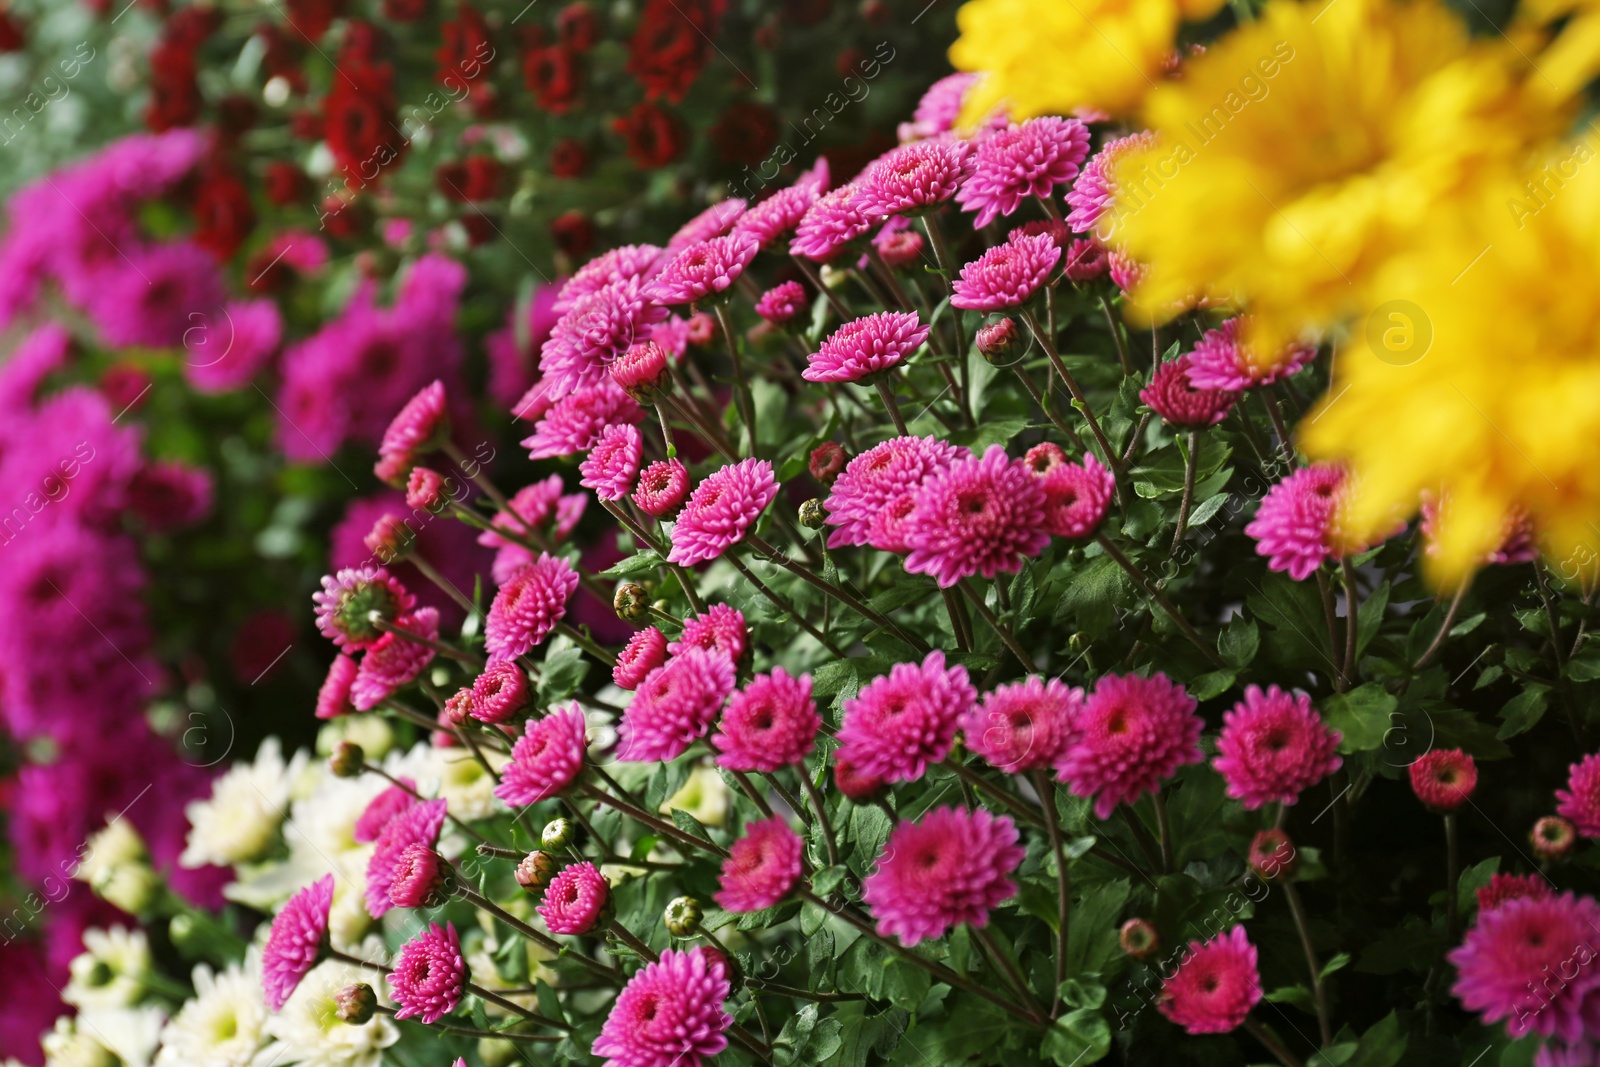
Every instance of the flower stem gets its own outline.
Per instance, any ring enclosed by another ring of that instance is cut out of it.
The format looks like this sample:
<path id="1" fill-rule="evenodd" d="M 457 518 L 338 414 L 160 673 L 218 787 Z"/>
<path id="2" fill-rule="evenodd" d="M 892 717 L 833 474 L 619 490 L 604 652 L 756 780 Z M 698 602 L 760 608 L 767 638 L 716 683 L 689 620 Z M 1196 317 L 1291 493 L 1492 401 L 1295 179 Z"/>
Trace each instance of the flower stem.
<path id="1" fill-rule="evenodd" d="M 972 926 L 973 935 L 1002 973 L 1019 998 L 1036 1017 L 1043 1018 L 1043 1007 L 1022 976 L 1010 954 L 1003 949 L 994 938 L 992 932 L 986 927 Z"/>
<path id="2" fill-rule="evenodd" d="M 958 586 L 986 622 L 994 630 L 1025 670 L 1032 670 L 1034 666 L 1031 658 L 1008 627 L 987 607 L 982 596 L 972 589 L 965 580 L 958 582 Z"/>
<path id="3" fill-rule="evenodd" d="M 874 379 L 873 384 L 900 436 L 908 436 L 909 432 L 892 390 L 881 375 Z"/>
<path id="4" fill-rule="evenodd" d="M 620 941 L 645 960 L 652 963 L 659 961 L 659 956 L 637 937 L 619 922 L 613 921 L 606 929 Z"/>
<path id="5" fill-rule="evenodd" d="M 1151 796 L 1157 820 L 1162 868 L 1163 873 L 1169 874 L 1173 872 L 1174 863 L 1173 840 L 1169 814 L 1162 789 L 1158 788 Z"/>
<path id="6" fill-rule="evenodd" d="M 805 765 L 801 763 L 796 769 L 801 785 L 816 816 L 817 823 L 822 833 L 830 867 L 837 866 L 839 862 L 838 850 L 833 829 L 827 813 L 824 798 L 817 785 L 813 782 Z"/>
<path id="7" fill-rule="evenodd" d="M 1119 363 L 1125 377 L 1133 375 L 1133 368 L 1126 341 L 1113 310 L 1109 297 L 1103 291 L 1099 297 L 1099 303 L 1109 331 L 1112 337 Z"/>
<path id="8" fill-rule="evenodd" d="M 751 456 L 758 455 L 756 415 L 749 386 L 743 367 L 732 325 L 732 320 L 725 303 L 715 300 L 713 307 L 724 337 L 734 372 L 736 402 L 747 431 Z"/>
<path id="9" fill-rule="evenodd" d="M 375 617 L 370 620 L 379 631 L 393 634 L 402 640 L 428 648 L 437 653 L 477 668 L 481 670 L 485 665 L 485 661 L 480 657 L 439 641 L 408 631 L 385 620 Z"/>
<path id="10" fill-rule="evenodd" d="M 756 535 L 750 534 L 745 539 L 753 548 L 767 556 L 769 561 L 783 567 L 810 584 L 836 598 L 866 619 L 890 631 L 922 655 L 926 655 L 930 650 L 927 644 L 906 631 L 887 617 L 869 607 L 843 588 L 824 579 L 796 563 L 783 553 Z"/>
<path id="11" fill-rule="evenodd" d="M 1354 569 L 1347 557 L 1340 560 L 1341 576 L 1345 588 L 1347 614 L 1345 632 L 1345 644 L 1342 672 L 1347 679 L 1354 679 L 1359 639 L 1359 601 L 1360 593 Z"/>
<path id="12" fill-rule="evenodd" d="M 844 304 L 838 296 L 824 284 L 822 279 L 814 264 L 803 256 L 791 255 L 791 258 L 816 289 L 822 294 L 841 321 L 848 321 L 855 316 L 850 308 Z"/>
<path id="13" fill-rule="evenodd" d="M 569 951 L 563 945 L 524 922 L 467 886 L 464 880 L 457 877 L 456 893 L 471 904 L 495 917 L 518 933 L 551 952 L 572 958 L 592 972 L 614 983 L 620 979 L 620 973 L 614 968 L 601 963 L 581 952 Z"/>
<path id="14" fill-rule="evenodd" d="M 1058 869 L 1058 924 L 1056 941 L 1054 990 L 1050 1012 L 1051 1019 L 1059 1014 L 1061 1003 L 1060 988 L 1066 977 L 1066 963 L 1069 945 L 1070 899 L 1070 875 L 1069 860 L 1060 826 L 1055 800 L 1055 787 L 1049 773 L 1041 768 L 1032 772 L 1033 782 L 1044 810 L 1047 831 Z"/>
<path id="15" fill-rule="evenodd" d="M 1019 362 L 1011 367 L 1014 372 L 1050 422 L 1067 437 L 1078 451 L 1087 451 L 1086 446 L 1077 433 L 1071 429 L 1048 402 L 1040 387 L 1022 366 Z"/>
<path id="16" fill-rule="evenodd" d="M 583 790 L 594 799 L 611 807 L 623 814 L 682 844 L 726 858 L 727 852 L 715 843 L 688 833 L 669 823 L 650 815 L 642 809 L 593 785 L 584 785 Z"/>
<path id="17" fill-rule="evenodd" d="M 614 666 L 616 661 L 615 656 L 577 629 L 566 622 L 562 621 L 556 624 L 556 629 L 609 667 Z"/>
<path id="18" fill-rule="evenodd" d="M 1105 458 L 1107 465 L 1116 478 L 1119 495 L 1126 509 L 1126 490 L 1120 456 L 1109 442 L 1083 391 L 1066 367 L 1054 344 L 1032 311 L 1025 307 L 1020 310 L 1023 318 L 1044 350 L 1049 361 L 1075 400 Z"/>
<path id="19" fill-rule="evenodd" d="M 1454 944 L 1459 928 L 1458 885 L 1460 877 L 1459 837 L 1458 828 L 1458 815 L 1452 811 L 1443 816 L 1447 850 L 1446 907 L 1447 929 L 1447 944 Z"/>
<path id="20" fill-rule="evenodd" d="M 377 775 L 420 802 L 429 800 L 403 781 L 392 776 L 377 765 L 367 761 L 362 764 L 364 771 Z M 446 810 L 445 817 L 467 835 L 479 843 L 479 847 L 493 847 L 488 840 L 455 815 Z"/>
<path id="21" fill-rule="evenodd" d="M 1297 1058 L 1274 1036 L 1252 1017 L 1247 1017 L 1241 1025 L 1264 1046 L 1286 1067 L 1306 1067 L 1303 1063 Z"/>
<path id="22" fill-rule="evenodd" d="M 1286 881 L 1283 887 L 1296 927 L 1309 970 L 1322 1047 L 1331 1045 L 1333 1039 L 1326 998 L 1321 976 L 1321 969 L 1310 935 L 1308 918 L 1302 901 L 1294 884 Z"/>
<path id="23" fill-rule="evenodd" d="M 1193 501 L 1197 473 L 1200 438 L 1198 431 L 1191 429 L 1187 439 L 1187 450 L 1184 484 L 1176 528 L 1170 551 L 1175 553 L 1182 542 L 1187 529 L 1188 518 Z"/>
<path id="24" fill-rule="evenodd" d="M 846 654 L 822 631 L 809 622 L 793 605 L 762 582 L 734 552 L 725 554 L 730 563 L 766 597 L 778 609 L 791 617 L 809 634 L 832 653 L 842 659 Z"/>
<path id="25" fill-rule="evenodd" d="M 423 1024 L 418 1020 L 408 1020 L 401 1021 L 417 1021 L 419 1025 L 424 1025 L 435 1031 L 446 1034 L 513 1041 L 534 1042 L 556 1042 L 563 1039 L 555 1035 L 513 1033 L 504 1031 L 482 1030 L 470 1027 L 453 1025 L 441 1023 Z M 374 1011 L 392 1017 L 396 1010 L 382 1005 L 376 1005 Z"/>
<path id="26" fill-rule="evenodd" d="M 1147 575 L 1104 534 L 1096 534 L 1096 540 L 1108 554 L 1132 577 L 1139 586 L 1168 616 L 1192 644 L 1216 667 L 1223 670 L 1227 666 L 1216 651 L 1202 639 L 1196 630 L 1163 593 L 1157 589 Z"/>
<path id="27" fill-rule="evenodd" d="M 1469 579 L 1462 582 L 1456 591 L 1447 609 L 1445 617 L 1437 633 L 1428 647 L 1413 665 L 1413 672 L 1419 671 L 1428 664 L 1442 646 L 1452 626 L 1471 584 Z"/>

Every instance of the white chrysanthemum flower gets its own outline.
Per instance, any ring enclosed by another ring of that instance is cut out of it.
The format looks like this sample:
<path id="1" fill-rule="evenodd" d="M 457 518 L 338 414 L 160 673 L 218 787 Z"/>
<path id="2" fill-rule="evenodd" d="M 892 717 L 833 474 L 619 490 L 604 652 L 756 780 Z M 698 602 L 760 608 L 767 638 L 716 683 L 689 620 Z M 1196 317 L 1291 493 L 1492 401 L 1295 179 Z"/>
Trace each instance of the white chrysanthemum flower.
<path id="1" fill-rule="evenodd" d="M 298 1063 L 303 1067 L 378 1067 L 383 1050 L 398 1041 L 399 1031 L 390 1016 L 376 1012 L 368 1023 L 357 1025 L 340 1020 L 336 996 L 341 989 L 358 982 L 372 986 L 381 1005 L 389 1003 L 381 976 L 370 970 L 330 959 L 312 969 L 288 1000 L 281 1012 L 267 1018 L 266 1031 L 275 1041 L 260 1053 L 262 1062 Z M 381 948 L 374 940 L 361 954 L 364 958 L 381 959 Z"/>
<path id="2" fill-rule="evenodd" d="M 106 929 L 88 929 L 83 936 L 85 950 L 71 961 L 69 982 L 62 994 L 62 999 L 80 1009 L 131 1007 L 141 999 L 151 964 L 151 954 L 145 933 L 137 929 L 130 931 L 120 925 Z"/>
<path id="3" fill-rule="evenodd" d="M 323 758 L 330 756 L 341 741 L 348 741 L 361 747 L 369 760 L 381 760 L 393 749 L 395 742 L 394 730 L 383 717 L 375 715 L 345 715 L 330 721 L 319 730 L 316 742 L 316 751 Z"/>
<path id="4" fill-rule="evenodd" d="M 251 1067 L 265 1037 L 264 1028 L 268 1014 L 263 999 L 258 952 L 252 946 L 242 964 L 235 962 L 219 974 L 203 963 L 194 967 L 193 978 L 196 995 L 182 1006 L 161 1032 L 161 1048 L 156 1058 L 157 1067 Z"/>
<path id="5" fill-rule="evenodd" d="M 468 750 L 461 748 L 433 748 L 429 776 L 438 782 L 437 795 L 446 800 L 449 812 L 457 818 L 467 821 L 482 819 L 506 811 L 505 805 L 492 793 L 498 782 Z M 511 760 L 507 754 L 484 750 L 483 756 L 497 774 Z"/>
<path id="6" fill-rule="evenodd" d="M 59 1017 L 52 1031 L 44 1035 L 42 1042 L 47 1067 L 151 1067 L 151 1059 L 156 1049 L 165 1013 L 157 1007 L 96 1009 L 80 1012 L 76 1018 Z"/>
<path id="7" fill-rule="evenodd" d="M 82 848 L 73 877 L 92 886 L 98 878 L 112 877 L 121 868 L 128 866 L 148 866 L 148 855 L 145 843 L 130 821 L 118 815 L 100 830 L 89 837 Z"/>
<path id="8" fill-rule="evenodd" d="M 310 755 L 302 750 L 285 764 L 278 739 L 269 736 L 261 745 L 253 764 L 237 764 L 215 781 L 210 799 L 191 803 L 184 809 L 191 825 L 186 847 L 178 861 L 185 867 L 198 867 L 210 864 L 230 866 L 256 860 L 270 848 L 286 813 L 296 778 L 304 771 Z"/>

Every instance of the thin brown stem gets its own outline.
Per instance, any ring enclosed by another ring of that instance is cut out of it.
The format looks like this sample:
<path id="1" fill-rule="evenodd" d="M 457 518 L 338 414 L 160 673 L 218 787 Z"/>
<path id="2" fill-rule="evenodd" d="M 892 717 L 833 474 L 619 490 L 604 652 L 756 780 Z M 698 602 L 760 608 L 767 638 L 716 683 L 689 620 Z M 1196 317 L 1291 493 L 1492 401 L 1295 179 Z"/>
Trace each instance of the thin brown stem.
<path id="1" fill-rule="evenodd" d="M 1181 499 L 1176 528 L 1170 551 L 1176 553 L 1187 531 L 1187 524 L 1193 500 L 1197 474 L 1200 437 L 1198 431 L 1191 430 L 1188 436 L 1184 485 Z"/>
<path id="2" fill-rule="evenodd" d="M 745 539 L 752 547 L 766 556 L 770 562 L 777 564 L 808 583 L 839 600 L 866 619 L 893 632 L 897 637 L 908 644 L 920 654 L 925 655 L 930 649 L 926 643 L 910 634 L 892 620 L 871 608 L 843 588 L 822 578 L 796 562 L 757 536 L 750 534 Z"/>
<path id="3" fill-rule="evenodd" d="M 1247 1017 L 1243 1024 L 1244 1028 L 1274 1055 L 1284 1067 L 1305 1067 L 1304 1063 L 1297 1058 L 1274 1036 L 1252 1017 Z"/>
<path id="4" fill-rule="evenodd" d="M 1008 627 L 986 605 L 983 597 L 974 590 L 964 580 L 959 582 L 958 586 L 970 602 L 1016 658 L 1025 671 L 1032 670 L 1034 665 L 1031 658 Z"/>
<path id="5" fill-rule="evenodd" d="M 1055 802 L 1054 782 L 1048 772 L 1039 769 L 1032 772 L 1033 781 L 1044 811 L 1047 831 L 1058 870 L 1058 916 L 1053 993 L 1050 1014 L 1052 1019 L 1058 1015 L 1061 1005 L 1061 987 L 1065 980 L 1069 941 L 1070 905 L 1070 875 L 1069 860 Z"/>
<path id="6" fill-rule="evenodd" d="M 724 337 L 733 369 L 736 402 L 747 431 L 751 456 L 758 455 L 756 415 L 748 381 L 745 375 L 737 341 L 732 328 L 732 320 L 725 303 L 715 300 L 713 307 Z"/>
<path id="7" fill-rule="evenodd" d="M 1151 579 L 1102 532 L 1095 537 L 1102 547 L 1135 581 L 1142 590 L 1157 603 L 1191 643 L 1216 667 L 1225 669 L 1226 665 L 1217 652 L 1201 638 L 1197 631 L 1160 590 L 1156 589 Z"/>
<path id="8" fill-rule="evenodd" d="M 1321 968 L 1311 939 L 1308 917 L 1297 889 L 1292 882 L 1285 881 L 1283 885 L 1285 896 L 1290 908 L 1308 967 L 1317 1016 L 1322 1047 L 1330 1047 L 1333 1039 L 1328 1007 L 1321 974 Z"/>
<path id="9" fill-rule="evenodd" d="M 882 375 L 874 378 L 873 384 L 900 436 L 909 436 L 909 431 L 894 395 L 892 389 Z"/>

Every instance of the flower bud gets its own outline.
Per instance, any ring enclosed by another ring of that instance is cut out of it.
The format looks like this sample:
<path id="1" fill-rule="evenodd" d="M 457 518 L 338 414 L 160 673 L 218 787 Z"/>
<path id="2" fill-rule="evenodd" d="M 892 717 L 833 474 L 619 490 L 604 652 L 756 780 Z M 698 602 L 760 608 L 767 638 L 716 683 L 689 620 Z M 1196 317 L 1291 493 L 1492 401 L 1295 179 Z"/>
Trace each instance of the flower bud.
<path id="1" fill-rule="evenodd" d="M 1475 790 L 1477 782 L 1477 771 L 1473 758 L 1460 749 L 1428 751 L 1409 766 L 1409 775 L 1413 790 L 1426 807 L 1438 814 L 1451 814 L 1466 804 Z"/>
<path id="2" fill-rule="evenodd" d="M 563 850 L 573 843 L 576 837 L 576 828 L 573 823 L 564 818 L 557 818 L 546 824 L 541 835 L 541 843 L 544 850 L 553 852 Z"/>
<path id="3" fill-rule="evenodd" d="M 887 793 L 887 785 L 882 779 L 859 772 L 851 762 L 836 755 L 834 765 L 835 784 L 846 797 L 856 803 L 868 803 Z"/>
<path id="4" fill-rule="evenodd" d="M 360 745 L 349 741 L 340 741 L 334 748 L 328 762 L 330 773 L 339 778 L 353 778 L 363 774 L 365 762 L 365 753 Z"/>
<path id="5" fill-rule="evenodd" d="M 1007 317 L 980 327 L 976 335 L 976 345 L 981 355 L 990 363 L 1002 363 L 1009 362 L 1017 351 L 1020 344 L 1020 335 L 1015 321 Z"/>
<path id="6" fill-rule="evenodd" d="M 354 1025 L 363 1025 L 373 1018 L 377 1002 L 375 993 L 371 986 L 366 983 L 357 983 L 342 988 L 335 994 L 336 1014 L 341 1021 Z"/>
<path id="7" fill-rule="evenodd" d="M 814 530 L 821 529 L 825 524 L 827 512 L 822 502 L 818 499 L 812 498 L 801 505 L 798 512 L 798 521 L 803 528 Z"/>
<path id="8" fill-rule="evenodd" d="M 391 905 L 398 908 L 438 907 L 448 898 L 453 871 L 445 860 L 428 845 L 417 842 L 406 847 L 394 861 L 389 896 Z"/>
<path id="9" fill-rule="evenodd" d="M 1274 828 L 1261 831 L 1255 837 L 1250 846 L 1248 860 L 1250 868 L 1262 878 L 1269 880 L 1292 874 L 1297 864 L 1297 854 L 1291 840 L 1283 830 Z"/>
<path id="10" fill-rule="evenodd" d="M 1544 816 L 1536 822 L 1530 835 L 1531 844 L 1536 856 L 1543 862 L 1562 860 L 1570 854 L 1576 842 L 1576 829 L 1572 823 L 1560 816 Z"/>
<path id="11" fill-rule="evenodd" d="M 519 863 L 515 871 L 515 878 L 520 886 L 531 893 L 540 894 L 558 872 L 558 860 L 549 851 L 535 850 L 528 853 Z"/>
<path id="12" fill-rule="evenodd" d="M 1054 442 L 1042 442 L 1033 446 L 1025 453 L 1024 464 L 1035 475 L 1042 476 L 1067 463 L 1068 459 L 1064 449 Z"/>
<path id="13" fill-rule="evenodd" d="M 681 896 L 670 901 L 665 909 L 663 917 L 667 929 L 674 937 L 683 938 L 693 937 L 698 931 L 703 917 L 702 909 L 696 898 Z"/>
<path id="14" fill-rule="evenodd" d="M 808 468 L 812 476 L 825 485 L 830 485 L 846 464 L 848 457 L 843 448 L 835 442 L 827 441 L 811 452 Z"/>
<path id="15" fill-rule="evenodd" d="M 1144 918 L 1134 918 L 1127 921 L 1120 929 L 1119 940 L 1124 953 L 1136 959 L 1145 959 L 1155 954 L 1160 949 L 1160 940 L 1155 927 Z"/>
<path id="16" fill-rule="evenodd" d="M 476 702 L 476 695 L 473 687 L 463 687 L 446 700 L 440 714 L 440 721 L 455 726 L 462 726 L 473 713 Z"/>
<path id="17" fill-rule="evenodd" d="M 1098 241 L 1091 238 L 1078 238 L 1068 247 L 1066 255 L 1065 273 L 1070 282 L 1081 285 L 1096 280 L 1106 275 L 1108 268 L 1108 260 L 1105 248 Z"/>
<path id="18" fill-rule="evenodd" d="M 142 864 L 128 864 L 101 869 L 91 883 L 91 890 L 102 899 L 122 910 L 136 916 L 149 911 L 159 898 L 163 887 L 161 878 L 150 866 Z"/>
<path id="19" fill-rule="evenodd" d="M 708 346 L 717 338 L 717 319 L 711 314 L 703 311 L 692 314 L 688 320 L 687 339 L 689 343 L 703 347 Z"/>
<path id="20" fill-rule="evenodd" d="M 635 622 L 641 621 L 649 615 L 650 599 L 648 593 L 642 585 L 634 582 L 625 582 L 617 586 L 614 596 L 614 610 L 619 618 L 626 621 Z"/>
<path id="21" fill-rule="evenodd" d="M 614 383 L 638 403 L 648 407 L 658 402 L 671 388 L 670 362 L 665 349 L 656 341 L 644 341 L 632 345 L 610 364 L 609 373 Z"/>
<path id="22" fill-rule="evenodd" d="M 431 469 L 419 466 L 412 469 L 406 484 L 406 503 L 410 508 L 436 514 L 442 511 L 447 505 L 450 495 L 446 489 L 444 477 Z"/>
<path id="23" fill-rule="evenodd" d="M 386 514 L 379 517 L 363 540 L 364 545 L 374 556 L 380 565 L 390 566 L 406 558 L 414 549 L 416 541 L 415 531 L 400 517 L 392 514 Z"/>

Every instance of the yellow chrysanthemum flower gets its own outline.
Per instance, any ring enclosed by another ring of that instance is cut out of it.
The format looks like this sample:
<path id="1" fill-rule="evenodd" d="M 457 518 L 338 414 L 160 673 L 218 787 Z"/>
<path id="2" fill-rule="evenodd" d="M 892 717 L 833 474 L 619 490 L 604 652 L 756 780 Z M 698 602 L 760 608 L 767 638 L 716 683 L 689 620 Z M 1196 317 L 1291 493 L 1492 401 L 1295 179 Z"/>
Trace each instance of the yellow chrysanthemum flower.
<path id="1" fill-rule="evenodd" d="M 948 53 L 955 68 L 988 75 L 968 95 L 962 120 L 970 126 L 1002 103 L 1019 119 L 1045 114 L 1068 114 L 1080 108 L 1100 109 L 1119 116 L 1133 114 L 1146 94 L 1161 80 L 1174 51 L 1177 28 L 1182 20 L 1207 18 L 1222 6 L 1222 0 L 970 0 L 956 14 L 961 34 Z"/>
<path id="2" fill-rule="evenodd" d="M 1435 227 L 1437 216 L 1455 211 L 1475 186 L 1515 165 L 1530 144 L 1561 129 L 1563 115 L 1532 103 L 1521 84 L 1529 69 L 1513 45 L 1500 39 L 1473 41 L 1459 19 L 1435 0 L 1336 0 L 1323 4 L 1271 3 L 1260 20 L 1235 31 L 1149 96 L 1145 114 L 1156 137 L 1151 145 L 1120 157 L 1114 170 L 1118 198 L 1102 235 L 1149 268 L 1135 295 L 1135 312 L 1161 320 L 1199 295 L 1245 304 L 1253 315 L 1257 351 L 1274 352 L 1309 326 L 1326 327 L 1371 305 L 1370 284 L 1385 262 Z"/>
<path id="3" fill-rule="evenodd" d="M 1519 25 L 1534 27 L 1565 21 L 1560 30 L 1535 59 L 1541 78 L 1529 86 L 1534 90 L 1545 94 L 1551 99 L 1565 99 L 1575 94 L 1600 72 L 1600 0 L 1523 0 L 1518 9 Z"/>
<path id="4" fill-rule="evenodd" d="M 1423 491 L 1443 491 L 1450 501 L 1427 561 L 1434 581 L 1448 587 L 1465 578 L 1505 535 L 1508 524 L 1525 512 L 1554 571 L 1570 578 L 1600 570 L 1600 470 L 1593 460 L 1593 443 L 1600 439 L 1600 152 L 1592 141 L 1568 145 L 1535 171 L 1487 189 L 1439 239 L 1390 264 L 1376 288 L 1389 294 L 1351 333 L 1335 359 L 1335 377 L 1328 394 L 1300 426 L 1301 443 L 1313 457 L 1346 461 L 1361 481 L 1362 491 L 1349 500 L 1343 520 L 1356 537 L 1376 533 L 1397 507 L 1413 514 Z"/>

